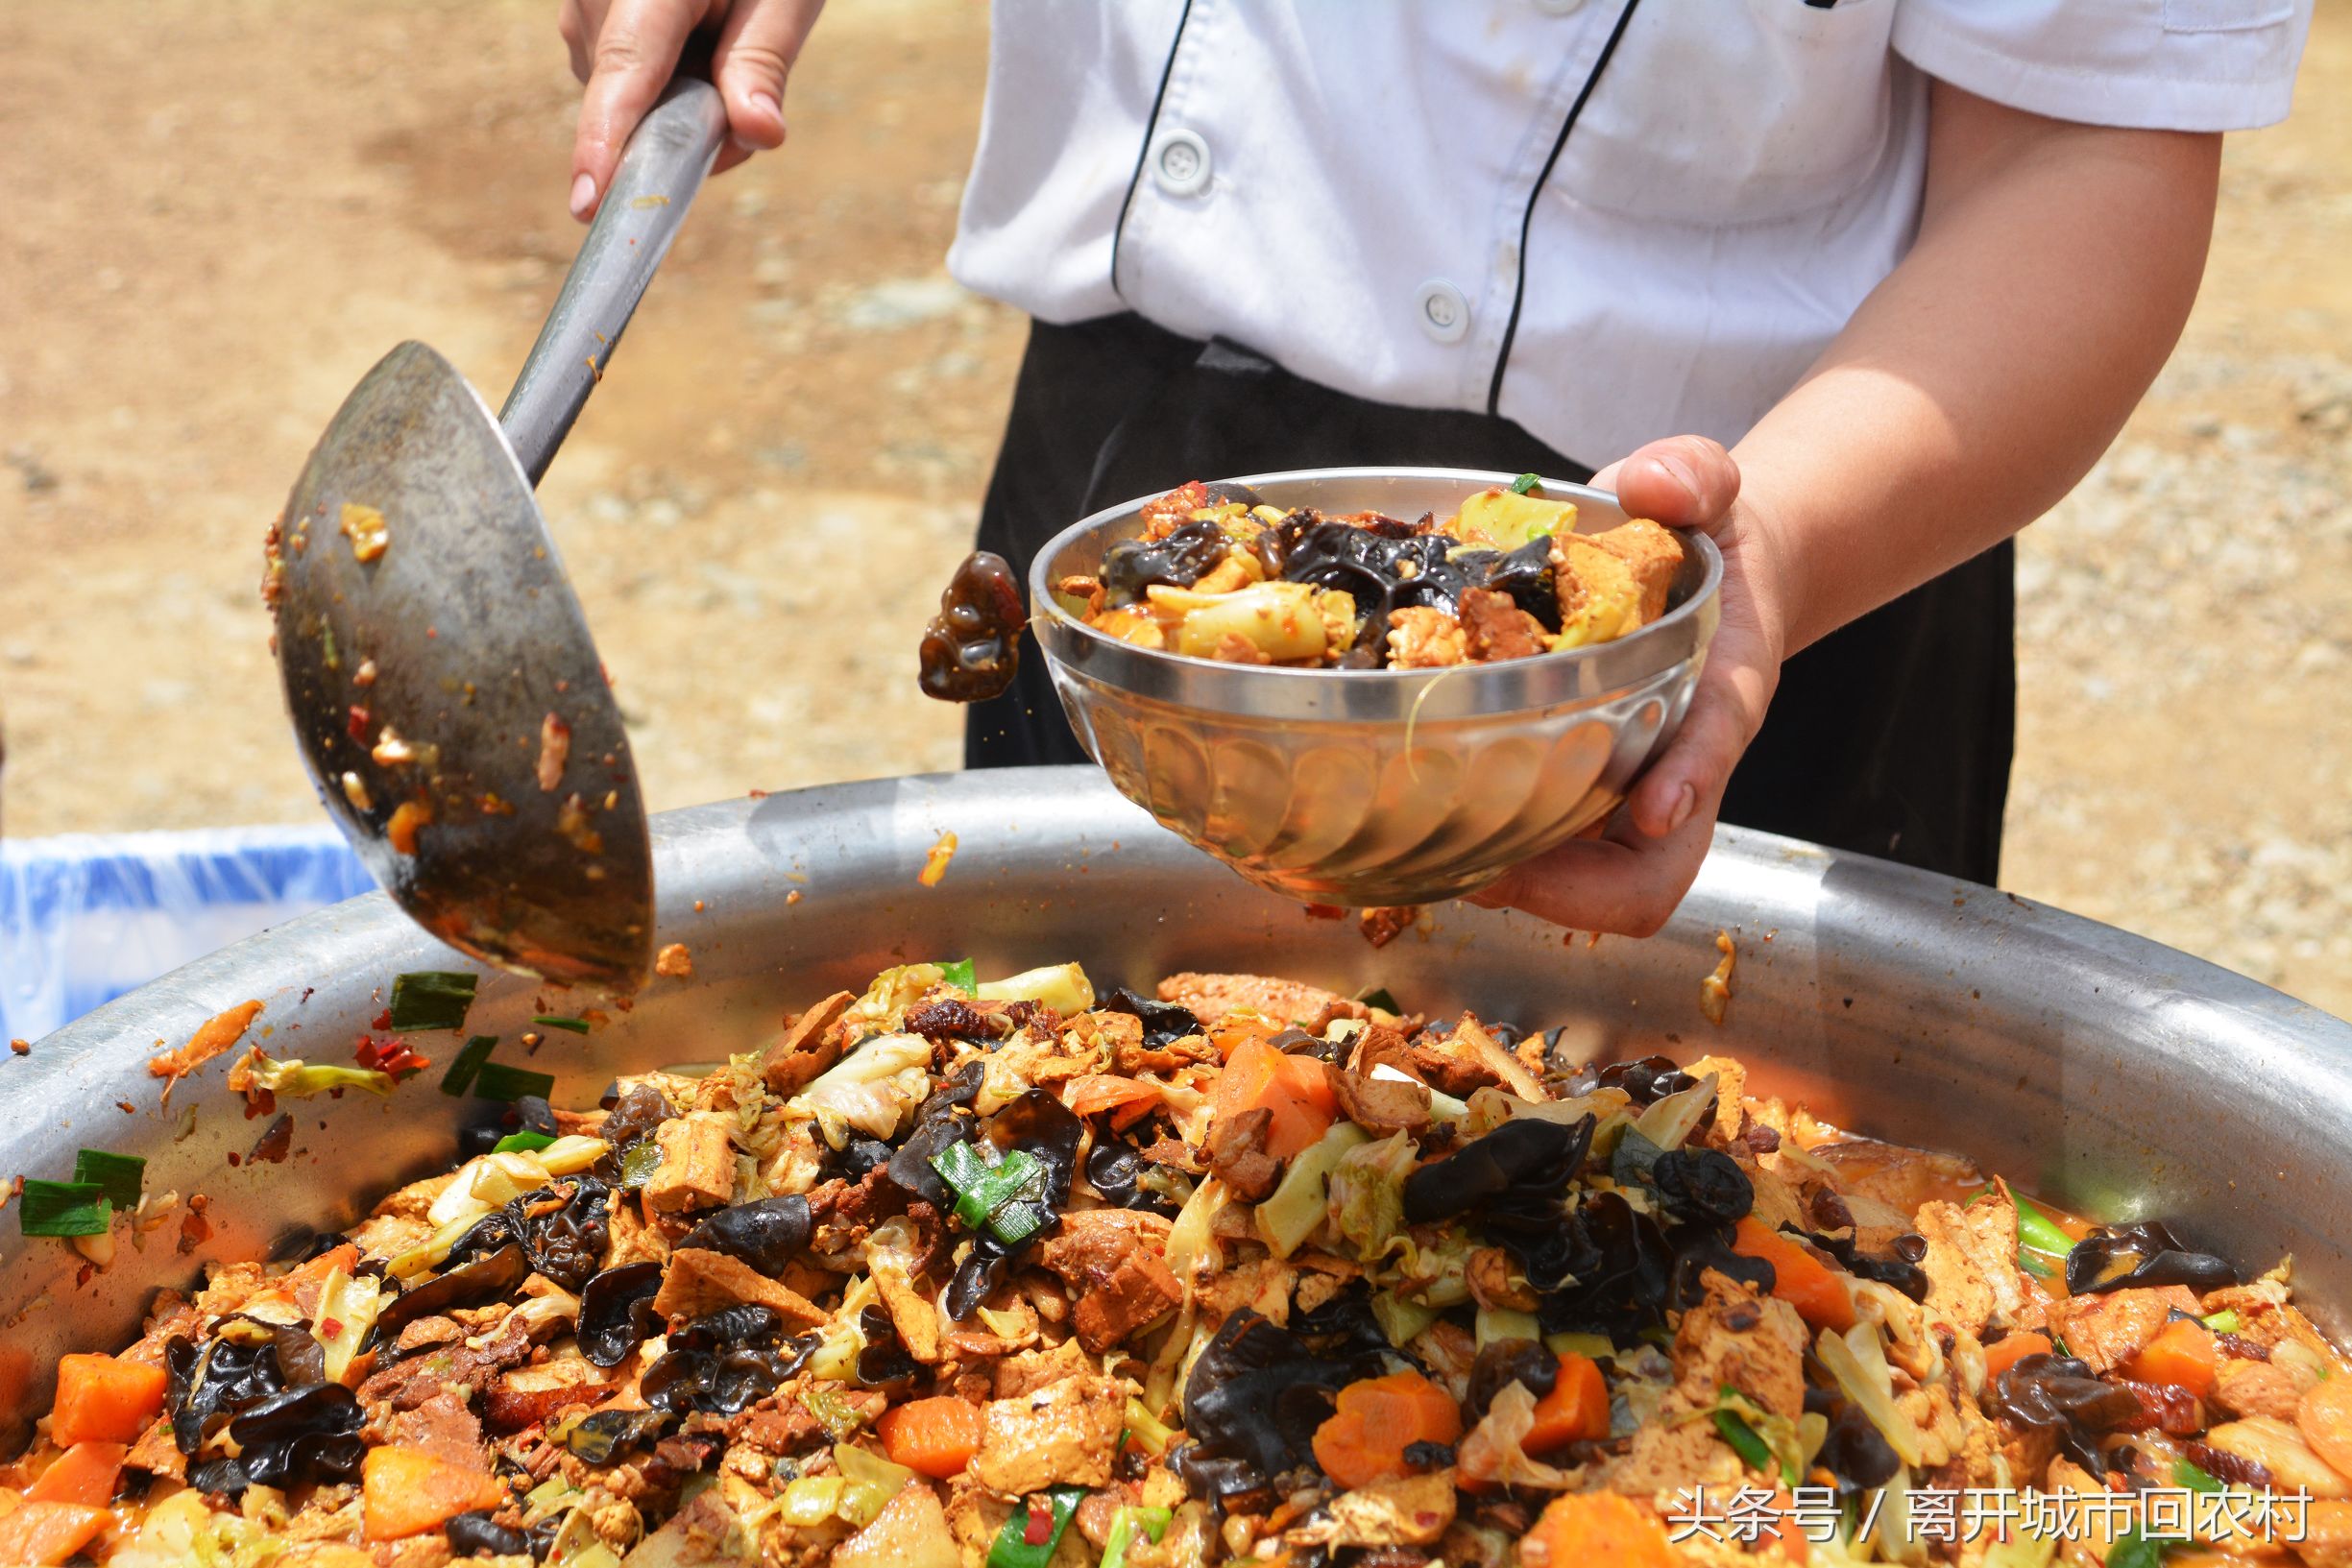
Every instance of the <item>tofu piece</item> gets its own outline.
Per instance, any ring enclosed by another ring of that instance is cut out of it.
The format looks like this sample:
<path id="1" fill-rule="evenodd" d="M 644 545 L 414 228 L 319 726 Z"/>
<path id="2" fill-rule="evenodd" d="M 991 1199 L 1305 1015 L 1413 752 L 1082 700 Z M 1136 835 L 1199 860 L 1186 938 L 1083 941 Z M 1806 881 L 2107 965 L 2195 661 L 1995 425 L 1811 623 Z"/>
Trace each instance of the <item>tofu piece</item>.
<path id="1" fill-rule="evenodd" d="M 666 1318 L 694 1318 L 738 1303 L 768 1306 L 788 1321 L 816 1325 L 827 1320 L 827 1314 L 805 1297 L 732 1256 L 702 1248 L 681 1248 L 672 1253 L 653 1303 L 654 1311 Z"/>
<path id="2" fill-rule="evenodd" d="M 1648 519 L 1637 519 L 1594 535 L 1560 534 L 1553 536 L 1551 554 L 1556 590 L 1562 613 L 1564 647 L 1609 641 L 1654 621 L 1664 613 L 1668 592 L 1683 560 L 1684 546 L 1671 531 Z"/>
<path id="3" fill-rule="evenodd" d="M 1204 1026 L 1212 1026 L 1236 1010 L 1249 1010 L 1280 1024 L 1290 1024 L 1320 1035 L 1335 1018 L 1369 1018 L 1369 1010 L 1362 1004 L 1324 989 L 1293 981 L 1248 975 L 1186 972 L 1166 977 L 1156 987 L 1158 999 L 1186 1006 Z"/>
<path id="4" fill-rule="evenodd" d="M 662 1159 L 643 1191 L 645 1207 L 651 1212 L 675 1214 L 700 1208 L 725 1206 L 732 1198 L 736 1165 L 727 1118 L 713 1112 L 696 1112 L 664 1122 L 655 1132 Z"/>
<path id="5" fill-rule="evenodd" d="M 1028 1494 L 1054 1484 L 1102 1486 L 1110 1484 L 1128 1386 L 1124 1380 L 1082 1376 L 1060 1381 L 1015 1398 L 992 1400 L 986 1407 L 983 1440 L 972 1462 L 972 1475 L 983 1485 L 1004 1495 Z"/>
<path id="6" fill-rule="evenodd" d="M 1805 1386 L 1802 1360 L 1810 1338 L 1795 1308 L 1776 1298 L 1757 1296 L 1749 1288 L 1711 1270 L 1702 1276 L 1708 1291 L 1700 1305 L 1686 1312 L 1677 1331 L 1672 1354 L 1679 1392 L 1696 1408 L 1710 1406 L 1717 1390 L 1728 1384 L 1767 1411 L 1795 1419 L 1802 1413 Z"/>
<path id="7" fill-rule="evenodd" d="M 788 1097 L 797 1092 L 834 1064 L 840 1054 L 841 1043 L 832 1035 L 833 1028 L 858 998 L 853 992 L 837 992 L 806 1011 L 763 1054 L 760 1073 L 769 1092 Z"/>

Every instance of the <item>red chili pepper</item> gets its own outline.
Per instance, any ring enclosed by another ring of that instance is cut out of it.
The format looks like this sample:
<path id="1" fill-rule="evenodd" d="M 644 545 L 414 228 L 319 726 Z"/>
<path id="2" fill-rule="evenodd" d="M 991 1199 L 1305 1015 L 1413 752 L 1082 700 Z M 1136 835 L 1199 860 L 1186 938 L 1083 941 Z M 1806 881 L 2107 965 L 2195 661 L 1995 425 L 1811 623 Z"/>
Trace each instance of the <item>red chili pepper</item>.
<path id="1" fill-rule="evenodd" d="M 1029 1502 L 1029 1516 L 1023 1536 L 1024 1544 L 1042 1547 L 1054 1538 L 1054 1516 L 1050 1506 L 1033 1499 Z"/>
<path id="2" fill-rule="evenodd" d="M 350 707 L 347 729 L 351 737 L 355 740 L 364 740 L 370 727 L 371 719 L 370 711 L 364 707 L 354 705 Z"/>

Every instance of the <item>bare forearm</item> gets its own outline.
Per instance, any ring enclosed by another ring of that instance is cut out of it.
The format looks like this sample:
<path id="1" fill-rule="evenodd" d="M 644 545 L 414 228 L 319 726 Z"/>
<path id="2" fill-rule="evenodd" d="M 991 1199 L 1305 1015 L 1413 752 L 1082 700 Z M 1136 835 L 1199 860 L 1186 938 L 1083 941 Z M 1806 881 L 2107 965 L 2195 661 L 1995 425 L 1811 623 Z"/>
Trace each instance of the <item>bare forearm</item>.
<path id="1" fill-rule="evenodd" d="M 2062 125 L 2002 109 L 1938 84 L 1926 205 L 1918 243 L 1794 390 L 1735 448 L 1745 503 L 1757 512 L 1769 546 L 1784 652 L 1795 650 L 2020 529 L 2063 496 L 2099 456 L 2170 354 L 2193 302 L 2210 237 L 2219 138 Z"/>

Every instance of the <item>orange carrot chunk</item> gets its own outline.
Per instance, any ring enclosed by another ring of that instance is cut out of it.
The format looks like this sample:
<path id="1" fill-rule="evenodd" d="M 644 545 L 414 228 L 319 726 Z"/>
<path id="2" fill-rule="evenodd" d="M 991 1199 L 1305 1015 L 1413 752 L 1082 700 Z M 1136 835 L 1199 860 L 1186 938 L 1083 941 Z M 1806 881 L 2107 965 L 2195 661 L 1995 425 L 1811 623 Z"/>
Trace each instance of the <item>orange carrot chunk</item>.
<path id="1" fill-rule="evenodd" d="M 1289 1159 L 1318 1141 L 1336 1120 L 1337 1103 L 1320 1059 L 1288 1055 L 1261 1040 L 1249 1038 L 1236 1047 L 1219 1079 L 1212 1100 L 1214 1114 L 1222 1120 L 1260 1106 L 1272 1112 L 1266 1150 L 1276 1159 Z"/>
<path id="2" fill-rule="evenodd" d="M 916 1400 L 887 1409 L 875 1423 L 888 1459 L 934 1480 L 947 1480 L 962 1473 L 983 1439 L 984 1416 L 980 1407 L 949 1394 Z"/>
<path id="3" fill-rule="evenodd" d="M 372 1542 L 400 1539 L 436 1529 L 460 1512 L 497 1508 L 508 1499 L 506 1492 L 486 1470 L 459 1465 L 423 1449 L 385 1445 L 368 1451 L 361 1465 L 364 1538 Z"/>
<path id="4" fill-rule="evenodd" d="M 1342 1487 L 1351 1489 L 1406 1477 L 1405 1450 L 1418 1441 L 1452 1445 L 1463 1432 L 1460 1411 L 1451 1396 L 1420 1373 L 1407 1371 L 1359 1381 L 1340 1390 L 1335 1413 L 1318 1428 L 1311 1444 L 1318 1463 Z"/>
<path id="5" fill-rule="evenodd" d="M 2217 1348 L 2213 1332 L 2194 1319 L 2180 1319 L 2169 1322 L 2157 1337 L 2122 1365 L 2123 1376 L 2142 1382 L 2179 1387 L 2202 1398 L 2214 1386 L 2217 1367 Z"/>
<path id="6" fill-rule="evenodd" d="M 1520 1562 L 1530 1568 L 1677 1568 L 1680 1560 L 1660 1519 L 1632 1499 L 1611 1491 L 1565 1494 L 1551 1502 L 1520 1546 Z"/>
<path id="7" fill-rule="evenodd" d="M 1536 1402 L 1532 1426 L 1520 1442 L 1524 1451 L 1532 1455 L 1551 1451 L 1572 1441 L 1597 1439 L 1610 1435 L 1610 1399 L 1602 1373 L 1593 1360 L 1576 1353 L 1560 1354 L 1559 1368 L 1552 1391 Z"/>
<path id="8" fill-rule="evenodd" d="M 1842 1275 L 1827 1266 L 1800 1243 L 1769 1228 L 1751 1215 L 1737 1221 L 1734 1251 L 1770 1263 L 1776 1274 L 1773 1295 L 1794 1307 L 1808 1325 L 1842 1332 L 1852 1328 L 1856 1320 L 1851 1291 Z"/>
<path id="9" fill-rule="evenodd" d="M 56 1502 L 105 1508 L 112 1498 L 128 1447 L 122 1442 L 83 1441 L 66 1450 L 25 1492 L 27 1502 Z"/>
<path id="10" fill-rule="evenodd" d="M 51 1438 L 64 1448 L 87 1441 L 135 1443 L 162 1408 L 168 1379 L 164 1368 L 129 1362 L 105 1354 L 67 1354 L 60 1362 L 57 1394 L 51 1416 Z"/>
<path id="11" fill-rule="evenodd" d="M 2317 1383 L 2301 1397 L 2295 1422 L 2310 1446 L 2330 1468 L 2352 1478 L 2352 1378 L 2340 1373 Z"/>
<path id="12" fill-rule="evenodd" d="M 1984 1349 L 1986 1376 L 1988 1383 L 1999 1377 L 2026 1356 L 2051 1353 L 2054 1348 L 2049 1337 L 2037 1332 L 2012 1332 Z"/>
<path id="13" fill-rule="evenodd" d="M 110 1509 L 70 1503 L 30 1501 L 0 1518 L 0 1560 L 14 1564 L 57 1565 L 64 1563 L 94 1539 L 113 1516 Z"/>

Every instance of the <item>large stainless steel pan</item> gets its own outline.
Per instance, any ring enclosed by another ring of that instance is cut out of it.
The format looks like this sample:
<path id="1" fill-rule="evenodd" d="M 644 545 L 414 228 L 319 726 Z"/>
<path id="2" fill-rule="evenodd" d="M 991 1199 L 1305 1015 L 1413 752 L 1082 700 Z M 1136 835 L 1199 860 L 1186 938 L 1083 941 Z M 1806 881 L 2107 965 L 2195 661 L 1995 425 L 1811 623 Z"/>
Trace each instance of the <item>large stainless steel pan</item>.
<path id="1" fill-rule="evenodd" d="M 1571 1025 L 1576 1049 L 1592 1054 L 1739 1052 L 1765 1089 L 1803 1096 L 1831 1120 L 1895 1139 L 1966 1150 L 2026 1185 L 2095 1215 L 2179 1217 L 2189 1237 L 2257 1269 L 2291 1250 L 2324 1321 L 2345 1328 L 2352 1275 L 2338 1239 L 2352 1211 L 2352 1026 L 2251 981 L 2147 942 L 2004 894 L 1761 834 L 1725 829 L 1696 888 L 1667 930 L 1649 941 L 1570 939 L 1522 917 L 1445 905 L 1434 932 L 1371 950 L 1349 924 L 1311 920 L 1161 831 L 1090 768 L 942 776 L 842 785 L 670 813 L 656 822 L 661 941 L 690 944 L 695 977 L 659 983 L 586 1039 L 552 1032 L 534 1064 L 558 1074 L 557 1099 L 588 1104 L 617 1070 L 711 1059 L 763 1042 L 780 1014 L 898 960 L 972 954 L 984 974 L 1076 956 L 1104 984 L 1188 967 L 1263 968 L 1348 989 L 1379 982 L 1410 1007 Z M 230 1168 L 262 1129 L 224 1089 L 225 1059 L 181 1086 L 167 1114 L 143 1065 L 159 1041 L 179 1045 L 208 1016 L 252 997 L 266 1001 L 272 1053 L 344 1062 L 400 971 L 464 964 L 375 895 L 293 922 L 179 971 L 0 1062 L 0 1171 L 63 1177 L 82 1144 L 146 1154 L 150 1192 L 206 1193 L 217 1235 L 183 1256 L 168 1224 L 88 1281 L 62 1242 L 20 1240 L 0 1214 L 0 1414 L 45 1409 L 55 1356 L 128 1337 L 156 1289 L 189 1282 L 202 1260 L 254 1257 L 309 1227 L 346 1223 L 392 1184 L 447 1163 L 456 1121 L 485 1107 L 434 1093 L 439 1066 L 390 1098 L 301 1100 L 290 1161 Z M 488 974 L 469 1027 L 517 1042 L 532 1013 L 579 1005 L 509 976 Z M 1740 953 L 1727 1023 L 1709 1026 L 1698 1004 L 1718 928 L 1732 932 Z M 940 886 L 916 883 L 925 854 L 950 829 L 962 845 Z M 439 1059 L 456 1041 L 428 1035 L 418 1043 Z"/>

